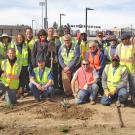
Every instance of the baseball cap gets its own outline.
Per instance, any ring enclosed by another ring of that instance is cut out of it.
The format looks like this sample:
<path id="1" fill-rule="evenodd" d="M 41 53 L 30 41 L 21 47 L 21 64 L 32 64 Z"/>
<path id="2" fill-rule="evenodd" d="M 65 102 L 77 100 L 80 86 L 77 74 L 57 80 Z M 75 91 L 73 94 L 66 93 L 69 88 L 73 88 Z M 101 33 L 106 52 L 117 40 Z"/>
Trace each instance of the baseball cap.
<path id="1" fill-rule="evenodd" d="M 120 62 L 120 59 L 118 55 L 112 57 L 112 61 L 119 62 Z"/>

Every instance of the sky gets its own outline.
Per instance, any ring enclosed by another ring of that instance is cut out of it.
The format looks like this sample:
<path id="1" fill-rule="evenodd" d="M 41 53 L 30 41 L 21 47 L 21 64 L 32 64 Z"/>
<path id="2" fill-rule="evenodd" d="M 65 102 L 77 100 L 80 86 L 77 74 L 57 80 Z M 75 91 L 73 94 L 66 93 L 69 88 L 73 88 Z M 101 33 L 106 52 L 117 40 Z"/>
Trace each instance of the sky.
<path id="1" fill-rule="evenodd" d="M 47 0 L 47 14 L 49 26 L 50 28 L 55 20 L 59 25 L 60 19 L 60 14 L 64 14 L 66 15 L 61 18 L 62 25 L 64 25 L 68 23 L 72 25 L 86 24 L 85 23 L 85 12 L 86 8 L 91 8 L 95 10 L 89 10 L 88 13 L 88 25 L 99 26 L 103 29 L 104 28 L 108 29 L 106 28 L 121 27 L 119 28 L 126 27 L 135 27 L 135 17 L 134 19 L 135 11 L 135 0 Z M 32 20 L 36 20 L 33 22 L 33 26 L 38 29 L 42 27 L 42 8 L 43 7 L 39 6 L 39 2 L 42 2 L 42 0 L 0 0 L 0 25 L 18 25 L 16 24 L 32 25 Z M 44 12 L 45 14 L 45 9 Z"/>

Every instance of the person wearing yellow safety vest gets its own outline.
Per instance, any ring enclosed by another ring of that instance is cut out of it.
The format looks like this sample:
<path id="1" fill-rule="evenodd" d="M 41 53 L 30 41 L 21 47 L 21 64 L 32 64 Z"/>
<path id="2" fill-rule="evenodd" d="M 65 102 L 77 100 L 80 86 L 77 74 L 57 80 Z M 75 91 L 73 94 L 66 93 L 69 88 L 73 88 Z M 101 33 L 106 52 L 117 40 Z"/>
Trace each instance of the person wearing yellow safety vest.
<path id="1" fill-rule="evenodd" d="M 71 34 L 70 32 L 71 32 L 69 27 L 67 26 L 65 26 L 64 29 L 64 35 L 68 34 L 72 35 Z M 71 38 L 72 44 L 77 45 L 77 41 L 76 41 L 75 37 L 73 37 Z M 64 36 L 63 36 L 61 37 L 60 38 L 61 44 L 64 44 Z"/>
<path id="2" fill-rule="evenodd" d="M 131 95 L 131 99 L 134 105 L 135 103 L 135 45 L 131 43 L 130 39 L 130 35 L 127 33 L 123 33 L 121 37 L 121 41 L 123 41 L 117 46 L 116 51 L 116 55 L 119 55 L 120 59 L 120 63 L 121 65 L 125 65 L 127 67 L 129 76 L 129 91 Z"/>
<path id="3" fill-rule="evenodd" d="M 104 55 L 106 59 L 106 61 L 105 59 L 106 63 L 110 63 L 112 59 L 113 56 L 115 56 L 116 49 L 118 41 L 117 43 L 117 39 L 115 35 L 114 35 L 110 37 L 109 42 L 110 46 L 105 47 L 104 50 Z"/>
<path id="4" fill-rule="evenodd" d="M 81 59 L 86 59 L 86 53 L 88 50 L 87 39 L 87 35 L 85 31 L 83 30 L 81 31 L 80 32 L 80 40 L 81 40 L 79 45 L 80 47 L 80 59 L 83 60 Z"/>
<path id="5" fill-rule="evenodd" d="M 16 47 L 15 45 L 16 55 L 17 59 L 20 60 L 21 64 L 22 62 L 22 68 L 20 76 L 20 88 L 18 92 L 21 92 L 19 93 L 20 95 L 18 96 L 23 96 L 24 91 L 26 90 L 27 93 L 29 90 L 28 83 L 29 85 L 29 79 L 28 66 L 31 66 L 31 52 L 27 45 L 25 43 L 25 39 L 24 35 L 20 34 L 19 33 L 16 37 Z"/>
<path id="6" fill-rule="evenodd" d="M 73 73 L 73 71 L 74 73 L 79 63 L 80 53 L 80 49 L 78 45 L 77 46 L 73 44 L 72 43 L 71 39 L 72 39 L 70 35 L 68 34 L 64 36 L 64 43 L 60 48 L 58 53 L 58 57 L 60 65 L 62 68 L 62 79 L 65 95 L 66 96 L 71 96 L 72 94 L 71 85 L 71 81 Z"/>
<path id="7" fill-rule="evenodd" d="M 126 103 L 128 99 L 128 92 L 127 88 L 128 82 L 128 72 L 126 66 L 124 66 L 120 65 L 120 61 L 119 56 L 113 56 L 112 60 L 112 64 L 110 64 L 106 65 L 106 66 L 103 72 L 102 77 L 102 86 L 104 90 L 104 94 L 102 98 L 101 99 L 101 104 L 105 105 L 109 105 L 111 104 L 113 99 L 117 99 L 116 104 L 117 107 L 124 106 L 125 102 Z"/>
<path id="8" fill-rule="evenodd" d="M 11 37 L 7 36 L 9 35 L 5 33 L 3 34 L 2 35 L 0 39 L 0 60 L 1 60 L 6 58 L 6 51 L 10 48 L 14 48 L 14 46 L 12 42 L 11 41 Z"/>
<path id="9" fill-rule="evenodd" d="M 37 41 L 33 36 L 33 31 L 31 27 L 27 27 L 25 32 L 25 36 L 26 40 L 25 38 L 25 43 L 29 48 L 32 52 L 33 48 L 33 47 L 36 41 Z"/>
<path id="10" fill-rule="evenodd" d="M 37 63 L 38 67 L 34 68 L 30 76 L 30 82 L 29 86 L 31 90 L 32 91 L 36 101 L 38 102 L 45 99 L 46 97 L 51 96 L 52 96 L 54 90 L 53 87 L 53 79 L 51 71 L 51 69 L 45 66 L 45 59 L 41 57 L 40 56 L 37 60 Z"/>
<path id="11" fill-rule="evenodd" d="M 2 73 L 1 77 L 0 88 L 0 96 L 2 96 L 5 92 L 5 98 L 7 102 L 7 105 L 11 106 L 17 103 L 16 94 L 17 90 L 19 87 L 19 78 L 22 66 L 21 65 L 21 64 L 19 60 L 18 61 L 16 57 L 15 50 L 12 48 L 11 48 L 7 50 L 7 59 L 6 59 L 1 62 L 0 71 Z"/>

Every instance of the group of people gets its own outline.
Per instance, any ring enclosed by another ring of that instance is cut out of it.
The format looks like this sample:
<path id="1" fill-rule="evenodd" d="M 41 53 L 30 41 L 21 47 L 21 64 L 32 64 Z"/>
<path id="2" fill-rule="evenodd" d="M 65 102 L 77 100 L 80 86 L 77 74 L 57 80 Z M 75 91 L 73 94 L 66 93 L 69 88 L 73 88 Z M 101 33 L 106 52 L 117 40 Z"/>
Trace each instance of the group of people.
<path id="1" fill-rule="evenodd" d="M 47 97 L 53 97 L 54 94 L 58 89 L 61 93 L 64 92 L 64 97 L 75 96 L 75 104 L 82 104 L 88 102 L 92 105 L 96 104 L 96 100 L 99 94 L 101 97 L 101 104 L 106 105 L 110 105 L 115 98 L 116 100 L 116 106 L 123 106 L 127 102 L 129 93 L 130 93 L 133 103 L 135 103 L 135 88 L 134 84 L 135 80 L 135 65 L 135 59 L 134 40 L 125 32 L 121 37 L 121 41 L 119 42 L 115 35 L 110 31 L 106 31 L 106 33 L 100 32 L 97 33 L 96 40 L 90 42 L 87 38 L 87 34 L 83 31 L 78 34 L 77 38 L 71 36 L 70 28 L 66 27 L 64 29 L 64 35 L 60 37 L 53 27 L 51 27 L 46 31 L 43 29 L 39 30 L 37 38 L 33 36 L 32 28 L 28 27 L 25 32 L 25 34 L 17 34 L 14 41 L 6 34 L 2 34 L 1 38 L 0 47 L 0 70 L 1 78 L 0 87 L 0 96 L 5 95 L 4 97 L 8 105 L 15 105 L 17 102 L 17 98 L 20 98 L 25 93 L 33 92 L 32 93 L 36 101 L 39 102 L 43 100 Z"/>

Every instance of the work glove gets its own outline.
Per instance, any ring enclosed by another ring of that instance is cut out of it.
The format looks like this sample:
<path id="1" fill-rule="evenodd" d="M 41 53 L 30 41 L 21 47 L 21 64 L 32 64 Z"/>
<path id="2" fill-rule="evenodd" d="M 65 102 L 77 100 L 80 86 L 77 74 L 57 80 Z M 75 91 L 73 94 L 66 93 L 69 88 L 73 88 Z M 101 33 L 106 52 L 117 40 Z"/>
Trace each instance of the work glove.
<path id="1" fill-rule="evenodd" d="M 111 89 L 109 90 L 111 95 L 112 95 L 112 96 L 116 94 L 117 91 L 116 88 Z"/>
<path id="2" fill-rule="evenodd" d="M 109 97 L 111 94 L 108 89 L 104 89 L 104 95 L 107 97 Z"/>

